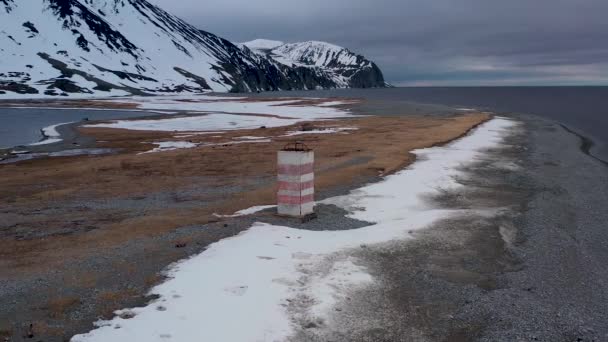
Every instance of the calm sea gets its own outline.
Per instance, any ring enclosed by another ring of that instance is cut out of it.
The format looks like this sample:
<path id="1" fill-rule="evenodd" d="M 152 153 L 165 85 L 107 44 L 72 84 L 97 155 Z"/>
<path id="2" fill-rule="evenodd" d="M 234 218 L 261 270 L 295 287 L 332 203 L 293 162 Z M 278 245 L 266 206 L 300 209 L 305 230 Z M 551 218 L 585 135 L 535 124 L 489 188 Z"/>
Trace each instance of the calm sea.
<path id="1" fill-rule="evenodd" d="M 81 121 L 84 117 L 93 120 L 104 120 L 155 115 L 150 113 L 133 111 L 107 111 L 79 109 L 71 109 L 67 110 L 55 109 L 28 108 L 18 109 L 0 108 L 0 148 L 8 148 L 20 145 L 26 145 L 42 140 L 41 129 L 54 124 Z"/>
<path id="2" fill-rule="evenodd" d="M 363 98 L 367 100 L 357 111 L 364 114 L 406 115 L 414 113 L 445 113 L 445 107 L 484 109 L 499 113 L 513 113 L 532 114 L 562 123 L 574 131 L 593 140 L 594 144 L 590 151 L 596 156 L 604 160 L 608 160 L 608 87 L 420 87 L 407 87 L 405 88 L 375 89 L 351 89 L 324 91 L 285 92 L 256 94 L 256 96 L 275 96 L 279 95 L 319 97 L 344 96 Z"/>

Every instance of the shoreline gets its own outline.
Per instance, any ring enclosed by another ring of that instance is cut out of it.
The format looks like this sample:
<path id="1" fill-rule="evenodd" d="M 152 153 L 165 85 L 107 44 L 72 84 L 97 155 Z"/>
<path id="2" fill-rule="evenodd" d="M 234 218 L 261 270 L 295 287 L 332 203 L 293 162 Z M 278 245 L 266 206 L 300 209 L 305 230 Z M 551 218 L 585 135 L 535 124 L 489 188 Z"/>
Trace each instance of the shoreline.
<path id="1" fill-rule="evenodd" d="M 591 148 L 596 145 L 594 141 L 590 138 L 586 136 L 575 131 L 564 124 L 560 123 L 559 125 L 565 130 L 570 133 L 578 137 L 581 141 L 580 145 L 580 149 L 583 153 L 607 166 L 608 166 L 608 161 L 602 159 L 591 152 Z"/>
<path id="2" fill-rule="evenodd" d="M 95 140 L 90 137 L 79 133 L 77 128 L 83 122 L 71 122 L 58 125 L 53 125 L 42 128 L 40 130 L 44 136 L 44 129 L 51 127 L 55 127 L 59 135 L 50 137 L 44 137 L 38 142 L 27 145 L 19 145 L 4 149 L 0 149 L 0 164 L 10 164 L 28 160 L 43 158 L 52 158 L 64 155 L 79 155 L 96 154 L 98 149 Z M 50 139 L 56 139 L 59 140 L 46 143 L 44 142 Z M 113 151 L 107 151 L 108 155 Z M 75 153 L 71 151 L 80 152 Z"/>
<path id="3" fill-rule="evenodd" d="M 0 166 L 0 174 L 16 167 L 27 176 L 4 176 L 15 180 L 12 185 L 5 184 L 3 215 L 9 215 L 7 226 L 0 241 L 5 247 L 1 265 L 19 286 L 7 292 L 11 298 L 29 298 L 17 288 L 36 290 L 46 309 L 33 311 L 26 308 L 32 303 L 19 301 L 22 309 L 0 299 L 8 309 L 11 317 L 22 317 L 21 322 L 33 321 L 43 336 L 54 336 L 58 322 L 71 322 L 62 329 L 66 334 L 84 332 L 101 312 L 106 318 L 114 310 L 141 304 L 149 299 L 141 296 L 158 280 L 158 274 L 166 265 L 198 252 L 210 243 L 235 234 L 250 226 L 252 217 L 221 219 L 204 214 L 229 214 L 256 204 L 268 204 L 266 198 L 272 202 L 274 172 L 271 164 L 234 169 L 235 162 L 247 164 L 252 154 L 273 157 L 272 151 L 285 143 L 278 141 L 266 147 L 255 144 L 207 148 L 207 153 L 218 156 L 220 164 L 204 162 L 205 155 L 192 150 L 180 150 L 135 156 L 130 153 L 106 156 L 51 158 Z M 359 117 L 340 120 L 357 126 L 360 130 L 339 134 L 306 135 L 305 140 L 316 145 L 319 165 L 319 196 L 327 196 L 349 190 L 357 185 L 379 179 L 379 174 L 389 174 L 414 160 L 400 149 L 403 160 L 395 160 L 392 144 L 377 144 L 379 138 L 419 146 L 421 141 L 436 139 L 428 134 L 442 126 L 449 141 L 463 134 L 460 130 L 472 126 L 463 120 L 459 127 L 451 127 L 465 116 L 449 118 L 383 118 Z M 95 128 L 98 140 L 115 137 L 113 148 L 121 145 L 129 151 L 150 149 L 144 144 L 129 140 L 131 135 L 144 139 L 157 138 L 145 132 L 126 134 Z M 62 269 L 61 263 L 75 259 L 65 276 L 96 280 L 57 283 L 56 275 L 47 273 L 44 269 Z M 130 182 L 112 185 L 112 178 L 103 175 L 115 173 L 119 175 L 131 175 L 138 183 L 150 178 L 150 183 L 136 186 Z M 29 280 L 30 273 L 59 289 L 59 296 L 50 294 Z M 177 176 L 189 184 L 196 180 L 202 188 L 185 187 L 172 181 L 161 187 L 155 180 L 166 182 Z M 279 136 L 299 127 L 295 126 L 264 129 L 266 135 Z M 241 135 L 261 135 L 255 130 L 225 133 L 222 142 Z M 33 180 L 53 188 L 41 192 L 36 185 L 30 189 L 22 187 Z M 206 176 L 191 166 L 217 164 L 217 171 L 211 167 Z M 344 216 L 344 212 L 330 208 L 323 208 L 328 218 Z M 62 175 L 53 170 L 59 165 L 63 168 L 77 167 L 74 172 Z M 413 136 L 403 136 L 392 133 L 400 125 Z M 236 185 L 213 182 L 219 175 Z M 81 195 L 80 184 L 87 184 L 86 196 Z M 369 154 L 384 161 L 380 164 L 368 158 Z M 132 279 L 127 283 L 116 282 L 117 277 Z M 95 191 L 106 192 L 102 197 L 91 197 Z M 49 250 L 61 259 L 45 256 Z M 41 167 L 48 169 L 43 175 L 35 170 Z M 64 188 L 58 178 L 67 185 L 74 183 L 72 188 Z M 90 292 L 93 283 L 99 294 Z M 134 294 L 125 286 L 138 289 Z M 321 125 L 336 125 L 324 120 Z M 210 190 L 204 183 L 215 184 Z M 86 271 L 92 268 L 100 271 L 92 273 Z M 52 315 L 50 321 L 41 315 Z M 238 179 L 249 181 L 240 185 Z M 32 208 L 40 214 L 33 216 Z M 232 161 L 225 158 L 234 154 Z"/>

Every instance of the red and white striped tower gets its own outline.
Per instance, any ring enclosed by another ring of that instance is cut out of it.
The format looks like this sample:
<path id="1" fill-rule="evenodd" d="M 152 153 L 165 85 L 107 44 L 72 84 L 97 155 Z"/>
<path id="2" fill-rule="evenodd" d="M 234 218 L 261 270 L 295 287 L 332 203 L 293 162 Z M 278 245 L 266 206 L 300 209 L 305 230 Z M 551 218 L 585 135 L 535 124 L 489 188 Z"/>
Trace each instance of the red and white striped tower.
<path id="1" fill-rule="evenodd" d="M 303 144 L 299 143 L 288 144 L 283 150 L 278 152 L 278 214 L 287 216 L 298 217 L 302 217 L 314 213 L 314 152 Z"/>

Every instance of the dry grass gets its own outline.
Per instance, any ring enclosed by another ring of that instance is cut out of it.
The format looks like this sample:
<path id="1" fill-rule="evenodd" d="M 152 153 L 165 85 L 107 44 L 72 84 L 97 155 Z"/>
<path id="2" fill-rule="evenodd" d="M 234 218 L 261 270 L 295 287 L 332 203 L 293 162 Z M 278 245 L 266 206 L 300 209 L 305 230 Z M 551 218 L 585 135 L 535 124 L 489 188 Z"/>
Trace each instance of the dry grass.
<path id="1" fill-rule="evenodd" d="M 99 293 L 96 299 L 96 304 L 97 302 L 99 306 L 98 311 L 104 319 L 111 319 L 114 315 L 114 311 L 122 308 L 122 303 L 129 302 L 129 299 L 136 297 L 140 297 L 136 290 L 132 289 L 126 289 L 128 290 L 108 291 L 103 291 Z"/>
<path id="2" fill-rule="evenodd" d="M 66 297 L 60 297 L 52 299 L 48 302 L 46 306 L 48 311 L 51 316 L 55 318 L 64 316 L 66 314 L 76 306 L 80 305 L 81 301 L 79 297 L 71 296 Z"/>
<path id="3" fill-rule="evenodd" d="M 122 291 L 104 291 L 99 293 L 98 298 L 100 300 L 104 302 L 111 303 L 118 303 L 130 297 L 137 296 L 137 293 L 133 290 L 126 290 Z"/>
<path id="4" fill-rule="evenodd" d="M 221 185 L 236 186 L 249 186 L 252 180 L 261 182 L 249 190 L 228 196 L 223 193 L 202 194 L 198 199 L 208 204 L 200 208 L 167 207 L 144 216 L 138 216 L 122 211 L 77 211 L 53 215 L 24 215 L 23 222 L 29 226 L 58 229 L 75 220 L 85 218 L 87 224 L 101 228 L 83 234 L 54 236 L 43 239 L 16 241 L 12 238 L 0 238 L 0 260 L 8 266 L 7 270 L 33 271 L 37 268 L 62 265 L 68 260 L 142 236 L 160 234 L 182 226 L 203 224 L 217 220 L 212 213 L 229 214 L 241 209 L 255 205 L 274 203 L 275 193 L 276 151 L 294 138 L 279 137 L 291 130 L 298 129 L 298 126 L 227 132 L 220 139 L 203 135 L 187 138 L 197 142 L 226 143 L 239 136 L 273 136 L 273 142 L 266 144 L 245 144 L 198 148 L 140 155 L 136 153 L 153 147 L 141 142 L 169 139 L 173 133 L 161 132 L 134 132 L 112 129 L 82 129 L 83 133 L 107 142 L 103 146 L 124 148 L 124 154 L 107 156 L 51 158 L 0 166 L 0 206 L 18 207 L 24 212 L 56 206 L 64 201 L 83 199 L 141 198 L 160 191 L 177 193 L 194 185 L 214 188 Z M 316 126 L 358 127 L 347 134 L 312 134 L 299 137 L 315 150 L 316 168 L 316 189 L 324 189 L 346 185 L 370 176 L 385 175 L 400 169 L 413 161 L 415 156 L 406 151 L 442 144 L 460 136 L 476 125 L 488 119 L 484 113 L 446 118 L 409 117 L 372 117 L 315 123 Z"/>
<path id="5" fill-rule="evenodd" d="M 80 274 L 78 280 L 77 278 L 77 282 L 81 287 L 86 288 L 94 288 L 97 286 L 98 278 L 96 274 L 92 272 L 88 272 L 86 273 Z"/>
<path id="6" fill-rule="evenodd" d="M 155 274 L 151 276 L 150 276 L 145 279 L 145 282 L 146 288 L 150 288 L 160 283 L 165 278 L 159 274 Z"/>

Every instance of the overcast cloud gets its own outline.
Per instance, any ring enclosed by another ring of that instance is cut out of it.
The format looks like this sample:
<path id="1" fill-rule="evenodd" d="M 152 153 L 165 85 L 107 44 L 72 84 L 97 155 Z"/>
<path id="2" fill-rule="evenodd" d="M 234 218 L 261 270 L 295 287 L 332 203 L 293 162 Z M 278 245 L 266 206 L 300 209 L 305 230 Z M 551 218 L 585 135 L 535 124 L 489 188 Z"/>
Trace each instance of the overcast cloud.
<path id="1" fill-rule="evenodd" d="M 375 61 L 383 71 L 387 80 L 395 85 L 553 85 L 608 84 L 608 0 L 307 0 L 149 0 L 201 29 L 214 33 L 235 42 L 264 38 L 292 42 L 311 40 L 322 40 L 346 47 Z"/>

